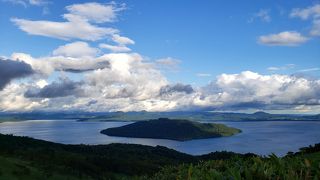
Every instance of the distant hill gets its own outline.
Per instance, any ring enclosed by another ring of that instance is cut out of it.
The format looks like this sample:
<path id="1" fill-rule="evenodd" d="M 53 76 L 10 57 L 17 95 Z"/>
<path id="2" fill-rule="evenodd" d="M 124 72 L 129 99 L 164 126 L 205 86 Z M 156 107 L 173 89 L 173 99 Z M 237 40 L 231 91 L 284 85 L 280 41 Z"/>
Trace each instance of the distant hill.
<path id="1" fill-rule="evenodd" d="M 251 114 L 244 113 L 222 112 L 195 111 L 183 111 L 161 112 L 134 111 L 130 112 L 123 112 L 120 111 L 116 112 L 38 112 L 16 113 L 10 113 L 0 112 L 0 123 L 6 121 L 36 120 L 38 119 L 42 120 L 51 119 L 49 120 L 70 119 L 75 119 L 79 121 L 140 121 L 160 118 L 181 119 L 196 121 L 280 121 L 284 120 L 293 121 L 316 121 L 320 120 L 320 114 L 314 115 L 307 115 L 285 114 L 271 114 L 261 111 L 256 112 Z"/>
<path id="2" fill-rule="evenodd" d="M 113 112 L 85 117 L 83 116 L 79 118 L 79 121 L 140 121 L 160 118 L 181 119 L 189 120 L 194 121 L 280 121 L 284 120 L 291 121 L 316 121 L 320 120 L 320 114 L 314 115 L 280 114 L 272 114 L 261 111 L 256 112 L 251 114 L 245 113 L 221 112 L 194 111 L 184 111 L 162 112 L 156 112 L 138 111 L 136 112 Z"/>
<path id="3" fill-rule="evenodd" d="M 262 116 L 271 116 L 273 115 L 262 111 L 258 111 L 254 113 L 253 114 L 253 115 Z"/>
<path id="4" fill-rule="evenodd" d="M 164 118 L 160 118 L 156 120 L 141 121 L 126 125 L 121 127 L 109 128 L 101 131 L 101 133 L 111 136 L 130 137 L 145 138 L 168 139 L 182 141 L 190 140 L 195 139 L 209 138 L 226 136 L 230 136 L 241 132 L 241 130 L 234 128 L 226 126 L 222 124 L 204 123 L 194 122 L 186 120 L 172 119 Z"/>

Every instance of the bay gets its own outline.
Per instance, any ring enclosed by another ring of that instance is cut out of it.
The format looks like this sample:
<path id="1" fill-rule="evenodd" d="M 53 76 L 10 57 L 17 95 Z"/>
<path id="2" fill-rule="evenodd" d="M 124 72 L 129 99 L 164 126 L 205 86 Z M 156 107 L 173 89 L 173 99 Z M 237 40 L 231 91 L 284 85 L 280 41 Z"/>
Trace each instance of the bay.
<path id="1" fill-rule="evenodd" d="M 216 151 L 230 151 L 242 153 L 255 153 L 261 155 L 267 155 L 274 153 L 279 156 L 283 156 L 289 151 L 297 152 L 299 148 L 320 142 L 320 121 L 241 121 L 237 122 L 233 121 L 218 121 L 229 126 L 241 129 L 241 133 L 230 137 L 226 137 L 194 140 L 181 142 L 177 141 L 160 139 L 140 138 L 113 137 L 101 134 L 100 133 L 101 130 L 112 127 L 118 127 L 132 122 L 80 122 L 73 120 L 27 120 L 29 121 L 9 122 L 0 123 L 0 133 L 5 134 L 11 134 L 21 136 L 26 136 L 49 141 L 66 144 L 88 144 L 92 145 L 99 144 L 122 143 L 128 143 L 154 146 L 159 145 L 174 149 L 181 152 L 196 155 L 204 154 Z"/>

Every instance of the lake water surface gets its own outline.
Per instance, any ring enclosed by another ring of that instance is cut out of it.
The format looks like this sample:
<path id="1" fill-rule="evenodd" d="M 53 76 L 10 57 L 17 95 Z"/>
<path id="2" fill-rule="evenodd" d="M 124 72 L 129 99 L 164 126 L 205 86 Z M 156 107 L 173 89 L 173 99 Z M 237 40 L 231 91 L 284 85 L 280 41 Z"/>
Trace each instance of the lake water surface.
<path id="1" fill-rule="evenodd" d="M 214 138 L 188 141 L 182 142 L 170 140 L 139 138 L 110 137 L 106 135 L 100 134 L 100 131 L 107 128 L 122 126 L 130 122 L 79 122 L 72 120 L 28 120 L 30 121 L 12 122 L 8 122 L 0 123 L 0 133 L 5 134 L 9 134 L 32 137 L 38 139 L 67 144 L 98 144 L 121 143 L 130 143 L 148 145 L 154 146 L 159 145 L 174 149 L 178 151 L 196 155 L 203 154 L 215 151 L 220 151 L 224 150 L 242 153 L 250 152 L 262 155 L 267 155 L 273 153 L 281 156 L 286 154 L 289 151 L 297 151 L 299 148 L 320 142 L 320 121 L 244 121 L 240 122 L 222 121 L 218 122 L 241 129 L 242 133 L 229 137 Z"/>

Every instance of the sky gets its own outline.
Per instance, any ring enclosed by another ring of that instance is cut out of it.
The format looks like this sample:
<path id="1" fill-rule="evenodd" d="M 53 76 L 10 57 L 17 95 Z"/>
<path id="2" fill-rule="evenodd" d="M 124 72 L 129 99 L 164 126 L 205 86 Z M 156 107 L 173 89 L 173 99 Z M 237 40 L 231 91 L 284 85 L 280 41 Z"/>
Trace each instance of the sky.
<path id="1" fill-rule="evenodd" d="M 320 113 L 320 1 L 307 1 L 297 0 L 287 1 L 265 0 L 256 2 L 248 1 L 213 1 L 209 0 L 199 1 L 192 0 L 178 1 L 161 0 L 121 1 L 81 1 L 77 0 L 63 1 L 37 0 L 0 0 L 0 111 L 9 112 L 37 111 L 170 111 L 191 110 L 247 112 L 263 111 L 275 113 Z"/>

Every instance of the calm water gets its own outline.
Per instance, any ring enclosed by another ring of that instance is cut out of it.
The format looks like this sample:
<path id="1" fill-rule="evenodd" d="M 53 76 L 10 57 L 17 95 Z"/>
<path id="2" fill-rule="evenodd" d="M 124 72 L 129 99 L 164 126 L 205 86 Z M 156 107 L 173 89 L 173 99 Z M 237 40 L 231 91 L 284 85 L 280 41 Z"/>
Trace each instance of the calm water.
<path id="1" fill-rule="evenodd" d="M 183 142 L 168 140 L 137 138 L 132 138 L 112 137 L 100 134 L 100 130 L 112 127 L 122 126 L 130 123 L 126 122 L 79 122 L 71 120 L 31 120 L 29 121 L 0 123 L 0 133 L 5 134 L 11 134 L 23 136 L 27 136 L 50 141 L 67 144 L 98 144 L 121 143 L 130 143 L 148 145 L 154 146 L 159 145 L 165 146 L 179 151 L 191 154 L 203 154 L 215 151 L 220 151 L 225 150 L 243 153 L 252 152 L 257 154 L 266 155 L 273 153 L 280 155 L 284 155 L 289 151 L 297 151 L 300 147 L 307 146 L 311 144 L 320 143 L 320 121 L 307 122 L 279 121 L 243 122 L 220 122 L 227 125 L 241 129 L 243 132 L 237 135 L 230 137 L 214 138 L 188 141 Z"/>

